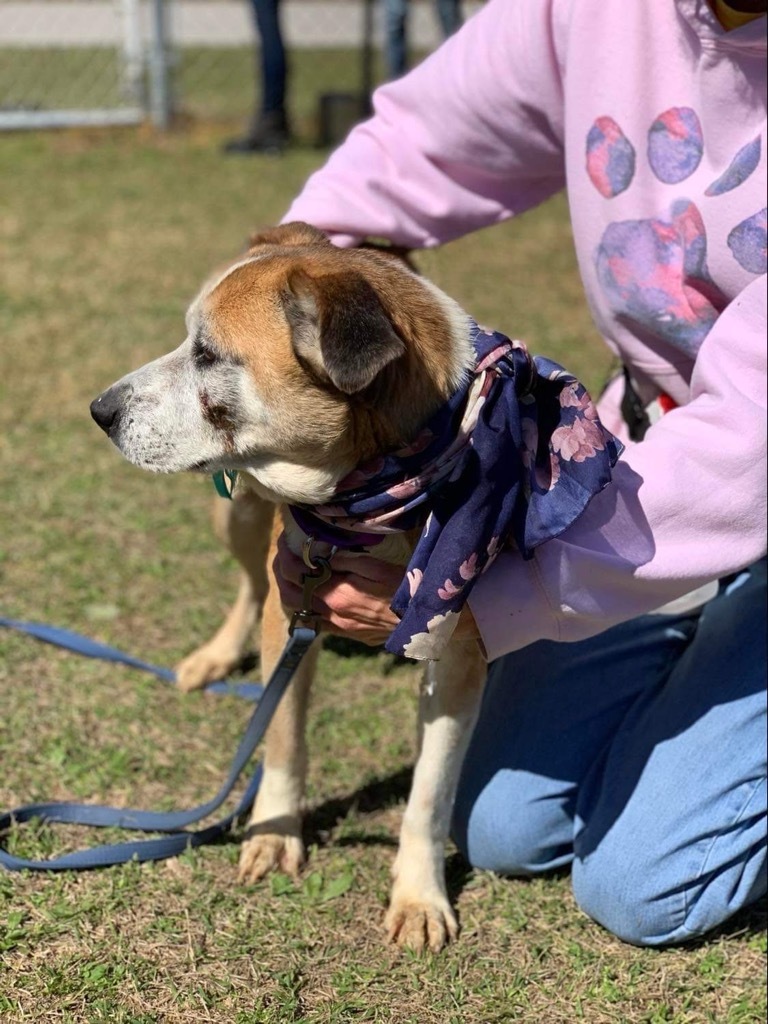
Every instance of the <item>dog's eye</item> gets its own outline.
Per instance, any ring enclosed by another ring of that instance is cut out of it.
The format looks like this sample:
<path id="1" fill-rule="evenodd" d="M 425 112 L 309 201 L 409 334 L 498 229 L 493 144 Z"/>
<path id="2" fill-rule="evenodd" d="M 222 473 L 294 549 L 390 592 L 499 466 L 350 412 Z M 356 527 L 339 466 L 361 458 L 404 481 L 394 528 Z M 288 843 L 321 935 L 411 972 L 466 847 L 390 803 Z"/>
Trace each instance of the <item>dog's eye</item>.
<path id="1" fill-rule="evenodd" d="M 197 368 L 204 369 L 210 367 L 219 362 L 219 356 L 209 348 L 197 342 L 194 347 L 193 354 L 194 362 Z"/>

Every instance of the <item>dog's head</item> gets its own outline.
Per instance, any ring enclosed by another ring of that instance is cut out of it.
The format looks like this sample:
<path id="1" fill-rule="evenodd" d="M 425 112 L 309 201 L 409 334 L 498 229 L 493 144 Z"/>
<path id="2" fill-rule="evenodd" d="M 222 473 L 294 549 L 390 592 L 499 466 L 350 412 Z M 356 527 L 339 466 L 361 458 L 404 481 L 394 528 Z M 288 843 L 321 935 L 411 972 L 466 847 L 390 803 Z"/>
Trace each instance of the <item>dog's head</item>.
<path id="1" fill-rule="evenodd" d="M 255 236 L 248 252 L 204 285 L 187 312 L 187 337 L 177 349 L 121 379 L 92 402 L 91 414 L 124 456 L 135 465 L 158 472 L 238 470 L 246 472 L 266 498 L 314 503 L 328 499 L 338 481 L 359 462 L 407 441 L 459 382 L 470 360 L 465 316 L 452 301 L 397 260 L 371 251 L 337 249 L 315 228 L 297 222 Z"/>

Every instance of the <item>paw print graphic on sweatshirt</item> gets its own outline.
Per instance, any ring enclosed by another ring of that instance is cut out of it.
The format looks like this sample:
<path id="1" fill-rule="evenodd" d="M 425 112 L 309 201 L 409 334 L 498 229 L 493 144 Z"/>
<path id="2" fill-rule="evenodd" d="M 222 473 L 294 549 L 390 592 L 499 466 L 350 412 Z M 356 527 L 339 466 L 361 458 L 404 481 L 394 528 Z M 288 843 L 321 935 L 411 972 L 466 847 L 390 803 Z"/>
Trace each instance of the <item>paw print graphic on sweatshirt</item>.
<path id="1" fill-rule="evenodd" d="M 613 222 L 606 227 L 595 254 L 595 266 L 600 284 L 618 316 L 642 332 L 650 331 L 694 356 L 727 301 L 712 280 L 707 267 L 707 239 L 703 219 L 695 203 L 683 196 L 672 203 L 668 216 Z M 705 147 L 700 119 L 691 107 L 675 107 L 661 113 L 649 127 L 646 149 L 647 163 L 656 178 L 664 184 L 681 184 L 699 168 Z M 612 199 L 631 187 L 639 158 L 634 146 L 614 119 L 606 115 L 596 119 L 588 133 L 586 143 L 586 173 L 601 196 Z M 754 274 L 766 274 L 766 208 L 762 209 L 733 227 L 726 240 L 733 257 L 742 268 Z M 742 185 L 760 164 L 761 142 L 759 136 L 736 153 L 727 169 L 705 189 L 705 196 L 712 200 Z"/>

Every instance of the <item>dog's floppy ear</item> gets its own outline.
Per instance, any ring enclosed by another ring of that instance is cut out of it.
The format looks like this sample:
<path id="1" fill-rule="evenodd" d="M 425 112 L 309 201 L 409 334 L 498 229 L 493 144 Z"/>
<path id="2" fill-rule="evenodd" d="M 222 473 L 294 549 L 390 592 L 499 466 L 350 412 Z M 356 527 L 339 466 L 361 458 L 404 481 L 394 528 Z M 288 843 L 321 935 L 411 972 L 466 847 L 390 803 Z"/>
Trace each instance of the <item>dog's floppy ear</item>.
<path id="1" fill-rule="evenodd" d="M 294 349 L 298 358 L 344 393 L 354 394 L 367 388 L 383 368 L 405 352 L 405 347 L 385 311 L 375 290 L 362 275 L 354 272 L 336 273 L 313 278 L 300 268 L 290 274 L 283 296 L 284 310 L 291 328 Z"/>
<path id="2" fill-rule="evenodd" d="M 321 231 L 304 222 L 296 221 L 260 230 L 249 237 L 248 244 L 251 249 L 263 245 L 293 246 L 306 245 L 331 244 L 326 235 Z"/>

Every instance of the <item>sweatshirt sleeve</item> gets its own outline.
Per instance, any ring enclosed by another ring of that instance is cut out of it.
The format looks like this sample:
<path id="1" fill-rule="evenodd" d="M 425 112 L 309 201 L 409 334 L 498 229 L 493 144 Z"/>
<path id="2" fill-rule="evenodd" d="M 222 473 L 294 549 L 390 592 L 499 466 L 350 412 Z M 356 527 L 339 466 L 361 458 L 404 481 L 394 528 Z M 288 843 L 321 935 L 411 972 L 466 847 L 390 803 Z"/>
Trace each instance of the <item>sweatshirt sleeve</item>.
<path id="1" fill-rule="evenodd" d="M 528 562 L 512 551 L 503 553 L 476 586 L 469 601 L 490 660 L 540 639 L 575 641 L 594 635 L 614 624 L 653 610 L 710 581 L 740 570 L 766 553 L 766 277 L 751 283 L 722 313 L 701 346 L 692 377 L 690 403 L 668 413 L 650 429 L 642 442 L 628 448 L 614 471 L 614 482 L 595 497 L 580 519 L 558 538 L 543 545 Z"/>
<path id="2" fill-rule="evenodd" d="M 492 0 L 460 30 L 409 75 L 376 91 L 373 118 L 356 128 L 320 170 L 311 176 L 283 220 L 303 220 L 328 232 L 338 245 L 353 245 L 370 236 L 413 248 L 434 246 L 503 220 L 546 199 L 564 186 L 562 81 L 555 48 L 557 13 L 567 0 Z"/>

